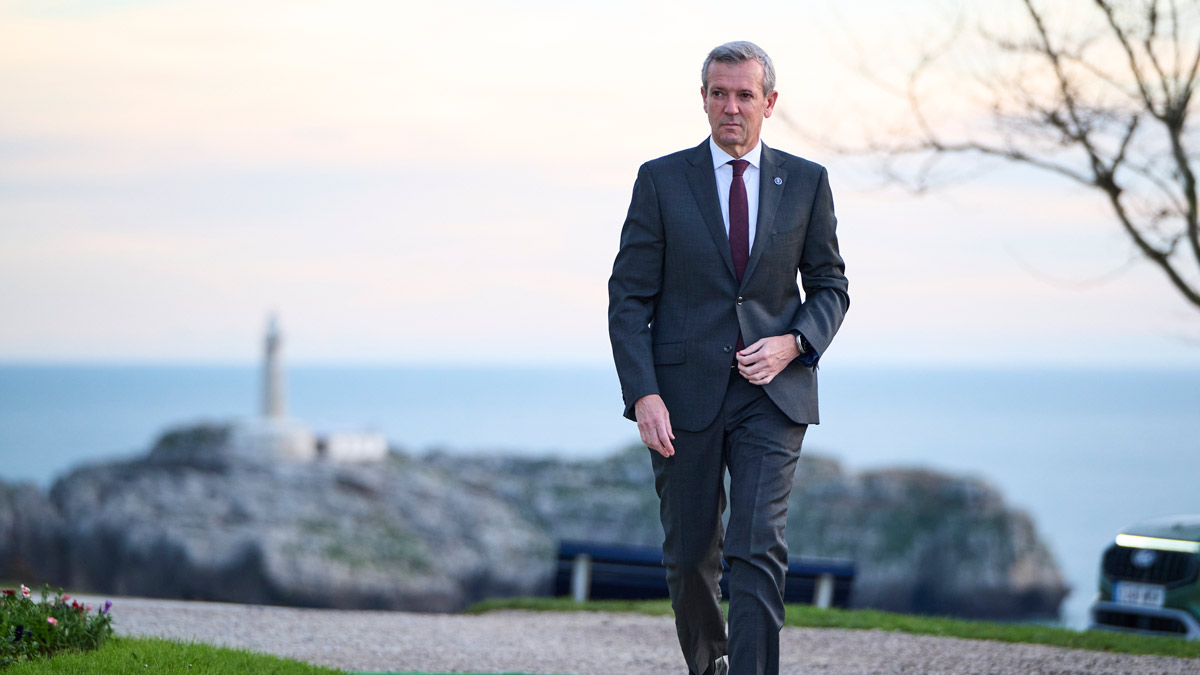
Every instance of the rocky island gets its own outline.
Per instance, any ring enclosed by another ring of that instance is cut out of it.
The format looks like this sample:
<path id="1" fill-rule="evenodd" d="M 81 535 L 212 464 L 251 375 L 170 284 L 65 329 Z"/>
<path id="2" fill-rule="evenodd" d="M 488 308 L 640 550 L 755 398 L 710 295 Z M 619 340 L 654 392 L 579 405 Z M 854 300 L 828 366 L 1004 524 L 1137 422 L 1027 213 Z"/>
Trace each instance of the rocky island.
<path id="1" fill-rule="evenodd" d="M 78 468 L 59 478 L 46 494 L 32 486 L 0 484 L 0 578 L 124 595 L 318 607 L 447 612 L 488 597 L 542 595 L 552 591 L 557 542 L 566 539 L 658 547 L 663 539 L 648 450 L 640 445 L 603 459 L 579 461 L 440 453 L 412 456 L 389 450 L 382 434 L 342 432 L 321 437 L 287 414 L 279 325 L 272 316 L 263 343 L 261 415 L 249 420 L 191 425 L 166 431 L 145 457 Z M 787 535 L 791 556 L 844 558 L 857 563 L 851 605 L 900 611 L 1007 619 L 1055 618 L 1066 591 L 1060 573 L 1028 516 L 1006 506 L 997 490 L 978 480 L 904 469 L 849 473 L 832 459 L 806 453 L 801 456 L 791 497 Z"/>
<path id="2" fill-rule="evenodd" d="M 169 431 L 144 458 L 78 468 L 57 480 L 47 494 L 31 486 L 0 485 L 0 576 L 104 593 L 319 607 L 454 611 L 485 597 L 546 594 L 550 591 L 557 540 L 568 538 L 654 546 L 662 543 L 650 462 L 641 446 L 598 460 L 577 461 L 436 453 L 414 457 L 394 452 L 364 462 L 255 460 L 225 451 L 235 433 L 225 425 L 202 425 Z M 997 491 L 980 481 L 919 470 L 885 470 L 848 474 L 835 460 L 807 454 L 800 459 L 787 531 L 791 555 L 849 558 L 858 565 L 851 605 L 900 611 L 1011 619 L 1055 617 L 1066 590 L 1056 565 L 1027 515 L 1008 508 Z"/>

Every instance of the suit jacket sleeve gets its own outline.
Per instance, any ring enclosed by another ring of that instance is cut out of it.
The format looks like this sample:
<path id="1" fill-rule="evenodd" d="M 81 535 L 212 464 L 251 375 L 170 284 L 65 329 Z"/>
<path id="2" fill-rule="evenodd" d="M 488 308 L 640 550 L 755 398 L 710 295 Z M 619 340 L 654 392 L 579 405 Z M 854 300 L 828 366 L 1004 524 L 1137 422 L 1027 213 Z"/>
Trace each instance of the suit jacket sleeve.
<path id="1" fill-rule="evenodd" d="M 659 393 L 653 362 L 651 324 L 662 285 L 665 243 L 663 226 L 656 189 L 650 170 L 643 164 L 634 185 L 632 199 L 621 233 L 620 244 L 609 283 L 609 333 L 625 406 L 625 416 L 633 420 L 632 411 L 634 403 L 643 396 Z"/>
<path id="2" fill-rule="evenodd" d="M 798 268 L 806 299 L 793 318 L 790 328 L 802 334 L 818 355 L 825 353 L 842 322 L 849 305 L 848 282 L 844 274 L 845 266 L 839 250 L 836 234 L 836 220 L 827 171 L 822 168 L 807 229 L 803 251 Z"/>

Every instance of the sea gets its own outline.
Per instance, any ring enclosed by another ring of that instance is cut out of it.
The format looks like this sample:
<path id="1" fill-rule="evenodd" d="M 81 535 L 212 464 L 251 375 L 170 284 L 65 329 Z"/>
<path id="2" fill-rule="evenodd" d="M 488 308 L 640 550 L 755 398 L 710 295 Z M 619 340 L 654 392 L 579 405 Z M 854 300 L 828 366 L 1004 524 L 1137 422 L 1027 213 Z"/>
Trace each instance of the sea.
<path id="1" fill-rule="evenodd" d="M 1028 512 L 1056 558 L 1072 590 L 1063 607 L 1062 624 L 1083 629 L 1096 591 L 1100 556 L 1120 528 L 1150 517 L 1200 512 L 1200 370 L 917 367 L 852 368 L 829 365 L 820 370 L 822 423 L 808 431 L 804 452 L 831 456 L 853 471 L 885 467 L 918 467 L 980 478 L 997 487 L 1010 505 Z M 463 455 L 501 453 L 568 458 L 597 458 L 637 442 L 636 425 L 621 418 L 620 386 L 609 367 L 537 367 L 291 366 L 287 371 L 288 413 L 318 431 L 378 431 L 397 448 L 415 455 L 435 449 Z M 75 466 L 143 454 L 165 429 L 183 424 L 252 417 L 259 407 L 259 369 L 255 366 L 0 364 L 0 478 L 48 486 Z"/>

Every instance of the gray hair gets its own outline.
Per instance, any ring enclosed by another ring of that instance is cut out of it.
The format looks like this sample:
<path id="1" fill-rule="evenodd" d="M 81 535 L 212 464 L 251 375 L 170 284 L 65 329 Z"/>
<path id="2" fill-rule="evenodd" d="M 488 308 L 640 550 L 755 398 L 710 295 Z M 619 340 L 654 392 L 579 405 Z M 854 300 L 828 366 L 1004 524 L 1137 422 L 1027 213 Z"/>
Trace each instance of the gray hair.
<path id="1" fill-rule="evenodd" d="M 752 42 L 744 41 L 734 41 L 716 47 L 709 53 L 702 66 L 702 84 L 706 93 L 708 84 L 707 79 L 708 70 L 711 63 L 717 62 L 734 65 L 751 60 L 757 61 L 763 67 L 763 78 L 762 83 L 764 96 L 770 94 L 775 88 L 775 69 L 772 61 L 765 51 Z"/>

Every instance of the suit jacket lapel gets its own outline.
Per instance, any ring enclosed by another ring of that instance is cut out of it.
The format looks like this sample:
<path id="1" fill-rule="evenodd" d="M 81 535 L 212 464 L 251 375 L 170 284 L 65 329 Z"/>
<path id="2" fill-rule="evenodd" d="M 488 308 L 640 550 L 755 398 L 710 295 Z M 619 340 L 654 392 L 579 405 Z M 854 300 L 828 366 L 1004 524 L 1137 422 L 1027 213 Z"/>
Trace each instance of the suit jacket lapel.
<path id="1" fill-rule="evenodd" d="M 733 263 L 729 247 L 729 242 L 720 208 L 720 202 L 717 191 L 713 161 L 707 137 L 690 155 L 688 160 L 691 165 L 687 171 L 687 179 L 703 218 L 731 275 L 735 275 Z"/>
<path id="2" fill-rule="evenodd" d="M 743 286 L 753 272 L 758 261 L 770 245 L 776 214 L 783 191 L 787 183 L 787 172 L 783 167 L 778 154 L 763 143 L 760 159 L 759 184 L 759 205 L 754 241 L 743 279 Z M 721 224 L 723 231 L 723 220 Z M 776 183 L 777 178 L 780 182 Z"/>

